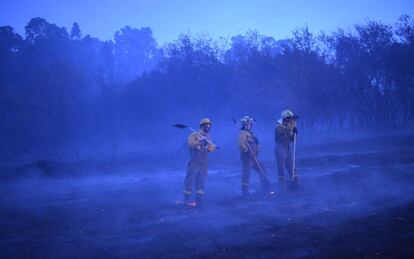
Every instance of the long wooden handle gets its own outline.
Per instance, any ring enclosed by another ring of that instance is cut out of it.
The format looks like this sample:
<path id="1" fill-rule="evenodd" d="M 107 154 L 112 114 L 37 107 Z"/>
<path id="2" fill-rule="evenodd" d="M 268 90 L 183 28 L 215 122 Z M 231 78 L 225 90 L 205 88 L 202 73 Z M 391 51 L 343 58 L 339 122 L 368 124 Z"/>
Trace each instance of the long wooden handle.
<path id="1" fill-rule="evenodd" d="M 294 181 L 295 175 L 295 162 L 296 158 L 295 160 L 296 154 L 296 139 L 297 135 L 295 134 L 294 135 L 293 153 L 293 159 L 292 174 L 292 181 Z"/>
<path id="2" fill-rule="evenodd" d="M 264 170 L 263 169 L 257 159 L 254 153 L 247 140 L 246 138 L 246 143 L 249 150 L 258 166 L 263 176 L 265 176 Z M 239 134 L 242 134 L 241 130 L 238 125 L 236 120 L 233 117 L 233 123 L 234 121 L 235 125 L 239 132 Z"/>
<path id="3" fill-rule="evenodd" d="M 206 137 L 206 141 L 210 144 L 215 146 L 218 151 L 219 149 L 219 147 L 214 143 L 208 139 Z M 190 130 L 202 137 L 205 137 L 199 133 L 199 132 L 195 130 L 191 127 L 188 127 Z"/>

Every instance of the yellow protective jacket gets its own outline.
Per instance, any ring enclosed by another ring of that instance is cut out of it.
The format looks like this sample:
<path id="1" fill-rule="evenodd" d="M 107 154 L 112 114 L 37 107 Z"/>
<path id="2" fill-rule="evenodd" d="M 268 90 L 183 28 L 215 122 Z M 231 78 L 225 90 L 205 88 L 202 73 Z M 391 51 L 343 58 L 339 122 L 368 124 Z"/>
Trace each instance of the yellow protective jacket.
<path id="1" fill-rule="evenodd" d="M 188 145 L 190 152 L 191 161 L 196 162 L 207 162 L 207 155 L 209 152 L 213 152 L 217 149 L 216 148 L 215 146 L 202 139 L 201 135 L 205 137 L 210 141 L 212 141 L 208 133 L 206 133 L 202 130 L 201 129 L 197 132 L 200 134 L 193 132 L 189 135 L 188 140 Z"/>
<path id="2" fill-rule="evenodd" d="M 289 142 L 292 142 L 294 138 L 294 135 L 291 128 L 283 124 L 278 123 L 276 127 L 275 134 L 275 140 L 277 147 L 282 147 L 286 149 L 289 149 Z"/>
<path id="3" fill-rule="evenodd" d="M 259 143 L 257 138 L 254 134 L 253 132 L 245 130 L 241 130 L 241 132 L 239 136 L 239 148 L 242 152 L 252 155 L 251 152 L 252 150 L 254 156 L 258 154 L 260 150 Z M 248 145 L 249 147 L 250 145 L 251 150 L 250 152 Z"/>

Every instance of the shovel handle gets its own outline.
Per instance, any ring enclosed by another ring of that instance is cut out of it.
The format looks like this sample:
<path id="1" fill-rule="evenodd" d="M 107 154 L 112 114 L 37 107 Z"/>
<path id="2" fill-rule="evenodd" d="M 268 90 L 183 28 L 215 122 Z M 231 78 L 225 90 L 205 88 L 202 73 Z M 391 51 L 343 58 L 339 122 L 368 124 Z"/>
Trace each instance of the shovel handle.
<path id="1" fill-rule="evenodd" d="M 293 153 L 293 159 L 292 164 L 293 162 L 292 169 L 292 181 L 296 180 L 295 179 L 296 174 L 295 172 L 295 168 L 296 152 L 296 148 L 297 134 L 294 134 Z"/>
<path id="2" fill-rule="evenodd" d="M 206 141 L 210 144 L 216 147 L 217 150 L 221 149 L 214 143 L 208 139 L 206 137 Z M 199 132 L 195 130 L 191 127 L 189 127 L 190 130 L 197 134 L 201 137 L 205 137 L 199 133 Z"/>

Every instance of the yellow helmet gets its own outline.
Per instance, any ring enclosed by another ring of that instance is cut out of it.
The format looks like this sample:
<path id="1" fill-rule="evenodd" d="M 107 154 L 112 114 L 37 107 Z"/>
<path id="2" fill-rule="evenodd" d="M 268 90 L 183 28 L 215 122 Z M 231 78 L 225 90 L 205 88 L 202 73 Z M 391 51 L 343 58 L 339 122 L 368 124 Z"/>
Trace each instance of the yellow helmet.
<path id="1" fill-rule="evenodd" d="M 204 124 L 212 124 L 211 120 L 208 118 L 203 118 L 200 122 L 200 126 Z"/>

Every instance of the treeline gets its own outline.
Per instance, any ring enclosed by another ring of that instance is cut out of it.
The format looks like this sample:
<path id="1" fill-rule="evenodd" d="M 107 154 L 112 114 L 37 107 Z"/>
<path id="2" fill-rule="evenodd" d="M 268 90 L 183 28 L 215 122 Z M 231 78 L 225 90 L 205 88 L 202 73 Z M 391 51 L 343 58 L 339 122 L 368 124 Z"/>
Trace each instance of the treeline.
<path id="1" fill-rule="evenodd" d="M 0 27 L 0 116 L 1 152 L 13 157 L 43 149 L 56 150 L 60 148 L 81 146 L 86 142 L 108 147 L 114 153 L 128 145 L 161 144 L 168 133 L 159 129 L 179 121 L 195 122 L 206 115 L 218 121 L 247 114 L 273 124 L 282 109 L 289 108 L 301 115 L 301 128 L 306 129 L 383 129 L 413 126 L 414 112 L 414 21 L 405 14 L 393 25 L 371 21 L 354 27 L 352 31 L 338 30 L 328 34 L 313 35 L 306 27 L 295 30 L 290 39 L 277 40 L 254 31 L 228 39 L 213 39 L 208 36 L 185 34 L 179 36 L 178 40 L 161 47 L 157 45 L 150 28 L 135 29 L 127 26 L 116 32 L 113 41 L 103 41 L 88 35 L 83 36 L 78 24 L 74 23 L 70 31 L 39 18 L 32 19 L 25 28 L 25 38 L 18 34 L 9 26 Z"/>

